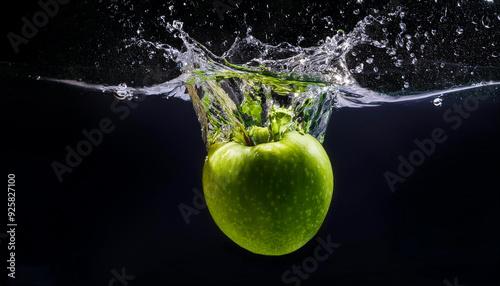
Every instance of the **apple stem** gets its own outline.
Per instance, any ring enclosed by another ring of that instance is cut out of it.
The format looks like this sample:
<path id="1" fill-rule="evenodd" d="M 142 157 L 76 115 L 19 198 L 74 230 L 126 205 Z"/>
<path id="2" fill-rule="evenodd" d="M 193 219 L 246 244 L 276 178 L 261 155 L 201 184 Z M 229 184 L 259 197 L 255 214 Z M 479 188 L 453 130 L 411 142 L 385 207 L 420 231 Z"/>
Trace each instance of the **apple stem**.
<path id="1" fill-rule="evenodd" d="M 250 138 L 245 130 L 245 128 L 240 124 L 238 124 L 239 127 L 243 135 L 243 137 L 247 146 L 254 146 L 256 145 L 252 142 L 251 138 Z"/>
<path id="2" fill-rule="evenodd" d="M 246 143 L 248 146 L 255 146 L 251 140 L 251 139 L 246 133 L 246 131 L 243 135 Z"/>

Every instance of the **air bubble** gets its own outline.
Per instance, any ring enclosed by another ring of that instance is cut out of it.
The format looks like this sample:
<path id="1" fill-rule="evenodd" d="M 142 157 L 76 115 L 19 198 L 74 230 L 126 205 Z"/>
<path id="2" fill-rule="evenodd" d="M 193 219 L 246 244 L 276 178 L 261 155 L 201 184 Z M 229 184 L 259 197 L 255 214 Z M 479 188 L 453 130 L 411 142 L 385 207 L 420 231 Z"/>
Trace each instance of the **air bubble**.
<path id="1" fill-rule="evenodd" d="M 440 98 L 436 98 L 433 100 L 433 104 L 437 107 L 441 106 L 442 104 L 442 99 Z"/>
<path id="2" fill-rule="evenodd" d="M 459 28 L 456 29 L 456 33 L 460 35 L 463 34 L 463 29 L 459 27 Z"/>
<path id="3" fill-rule="evenodd" d="M 404 88 L 409 88 L 410 85 L 409 82 L 404 82 Z"/>
<path id="4" fill-rule="evenodd" d="M 125 83 L 120 83 L 117 87 L 117 88 L 114 92 L 115 99 L 116 98 L 120 100 L 125 100 L 123 99 L 131 100 L 134 96 L 131 90 L 127 90 L 127 84 Z"/>
<path id="5" fill-rule="evenodd" d="M 359 9 L 355 9 L 353 12 L 353 14 L 358 15 L 360 14 L 360 10 Z"/>
<path id="6" fill-rule="evenodd" d="M 114 95 L 117 99 L 122 100 L 126 98 L 127 96 L 127 92 L 123 90 L 118 90 L 114 92 Z"/>

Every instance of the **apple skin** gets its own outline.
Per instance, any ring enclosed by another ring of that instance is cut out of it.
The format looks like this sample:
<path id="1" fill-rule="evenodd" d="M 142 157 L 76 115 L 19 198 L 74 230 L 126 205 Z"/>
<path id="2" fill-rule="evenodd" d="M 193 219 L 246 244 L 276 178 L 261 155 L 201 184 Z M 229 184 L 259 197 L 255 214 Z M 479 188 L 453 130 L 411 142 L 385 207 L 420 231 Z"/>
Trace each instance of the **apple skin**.
<path id="1" fill-rule="evenodd" d="M 215 144 L 210 147 L 203 171 L 203 186 L 206 203 L 215 222 L 222 231 L 237 244 L 253 253 L 276 256 L 290 253 L 300 248 L 317 233 L 329 209 L 333 191 L 333 173 L 331 164 L 327 154 L 320 143 L 309 134 L 302 135 L 294 130 L 284 134 L 283 140 L 250 146 L 234 142 Z"/>

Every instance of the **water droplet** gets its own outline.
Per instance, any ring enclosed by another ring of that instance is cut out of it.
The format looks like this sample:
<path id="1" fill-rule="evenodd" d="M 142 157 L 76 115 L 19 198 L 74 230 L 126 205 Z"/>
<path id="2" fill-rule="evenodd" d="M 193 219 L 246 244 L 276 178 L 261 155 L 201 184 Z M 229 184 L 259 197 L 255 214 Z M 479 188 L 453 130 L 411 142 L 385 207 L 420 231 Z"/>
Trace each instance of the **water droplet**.
<path id="1" fill-rule="evenodd" d="M 491 56 L 495 58 L 499 56 L 499 52 L 495 51 L 494 51 Z"/>
<path id="2" fill-rule="evenodd" d="M 445 64 L 446 63 L 441 63 L 440 66 L 442 68 L 444 68 Z"/>
<path id="3" fill-rule="evenodd" d="M 304 39 L 306 38 L 301 35 L 299 35 L 297 39 L 297 45 L 301 45 L 299 44 L 304 40 L 306 40 Z"/>
<path id="4" fill-rule="evenodd" d="M 436 35 L 436 33 L 437 31 L 433 29 L 434 30 L 431 30 L 432 35 Z"/>
<path id="5" fill-rule="evenodd" d="M 411 50 L 413 43 L 412 41 L 408 41 L 406 44 L 406 48 L 409 52 Z"/>
<path id="6" fill-rule="evenodd" d="M 40 76 L 36 76 L 36 80 L 40 80 L 42 78 Z"/>
<path id="7" fill-rule="evenodd" d="M 463 35 L 463 29 L 459 27 L 459 28 L 456 29 L 457 34 L 461 35 L 462 33 Z"/>
<path id="8" fill-rule="evenodd" d="M 355 67 L 355 72 L 357 73 L 361 73 L 363 71 L 364 65 L 365 64 L 361 63 Z"/>
<path id="9" fill-rule="evenodd" d="M 436 98 L 433 100 L 433 104 L 438 107 L 442 105 L 442 99 L 440 98 Z"/>
<path id="10" fill-rule="evenodd" d="M 355 9 L 353 12 L 353 14 L 358 15 L 360 14 L 360 10 L 359 9 Z"/>
<path id="11" fill-rule="evenodd" d="M 183 26 L 183 22 L 176 20 L 174 20 L 172 24 L 173 27 L 179 30 L 182 30 Z"/>
<path id="12" fill-rule="evenodd" d="M 365 60 L 367 61 L 366 62 L 370 64 L 374 63 L 373 62 L 373 58 L 369 58 Z"/>
<path id="13" fill-rule="evenodd" d="M 409 82 L 404 82 L 404 88 L 409 88 L 410 85 Z"/>
<path id="14" fill-rule="evenodd" d="M 378 67 L 374 67 L 373 70 L 374 72 L 378 72 Z"/>

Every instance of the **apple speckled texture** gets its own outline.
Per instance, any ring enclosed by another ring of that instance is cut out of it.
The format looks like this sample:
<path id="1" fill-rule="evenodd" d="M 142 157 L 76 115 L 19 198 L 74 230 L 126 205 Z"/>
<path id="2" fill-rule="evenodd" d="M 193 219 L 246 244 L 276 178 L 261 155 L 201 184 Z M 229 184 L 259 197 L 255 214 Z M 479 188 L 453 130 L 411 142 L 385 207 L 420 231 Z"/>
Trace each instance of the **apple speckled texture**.
<path id="1" fill-rule="evenodd" d="M 333 191 L 333 171 L 327 154 L 320 143 L 310 135 L 302 135 L 294 130 L 285 134 L 282 140 L 249 147 L 235 142 L 216 144 L 210 147 L 207 160 L 203 172 L 203 188 L 209 210 L 215 222 L 224 233 L 237 244 L 254 253 L 265 255 L 283 255 L 297 250 L 310 240 L 318 231 L 329 209 Z"/>

